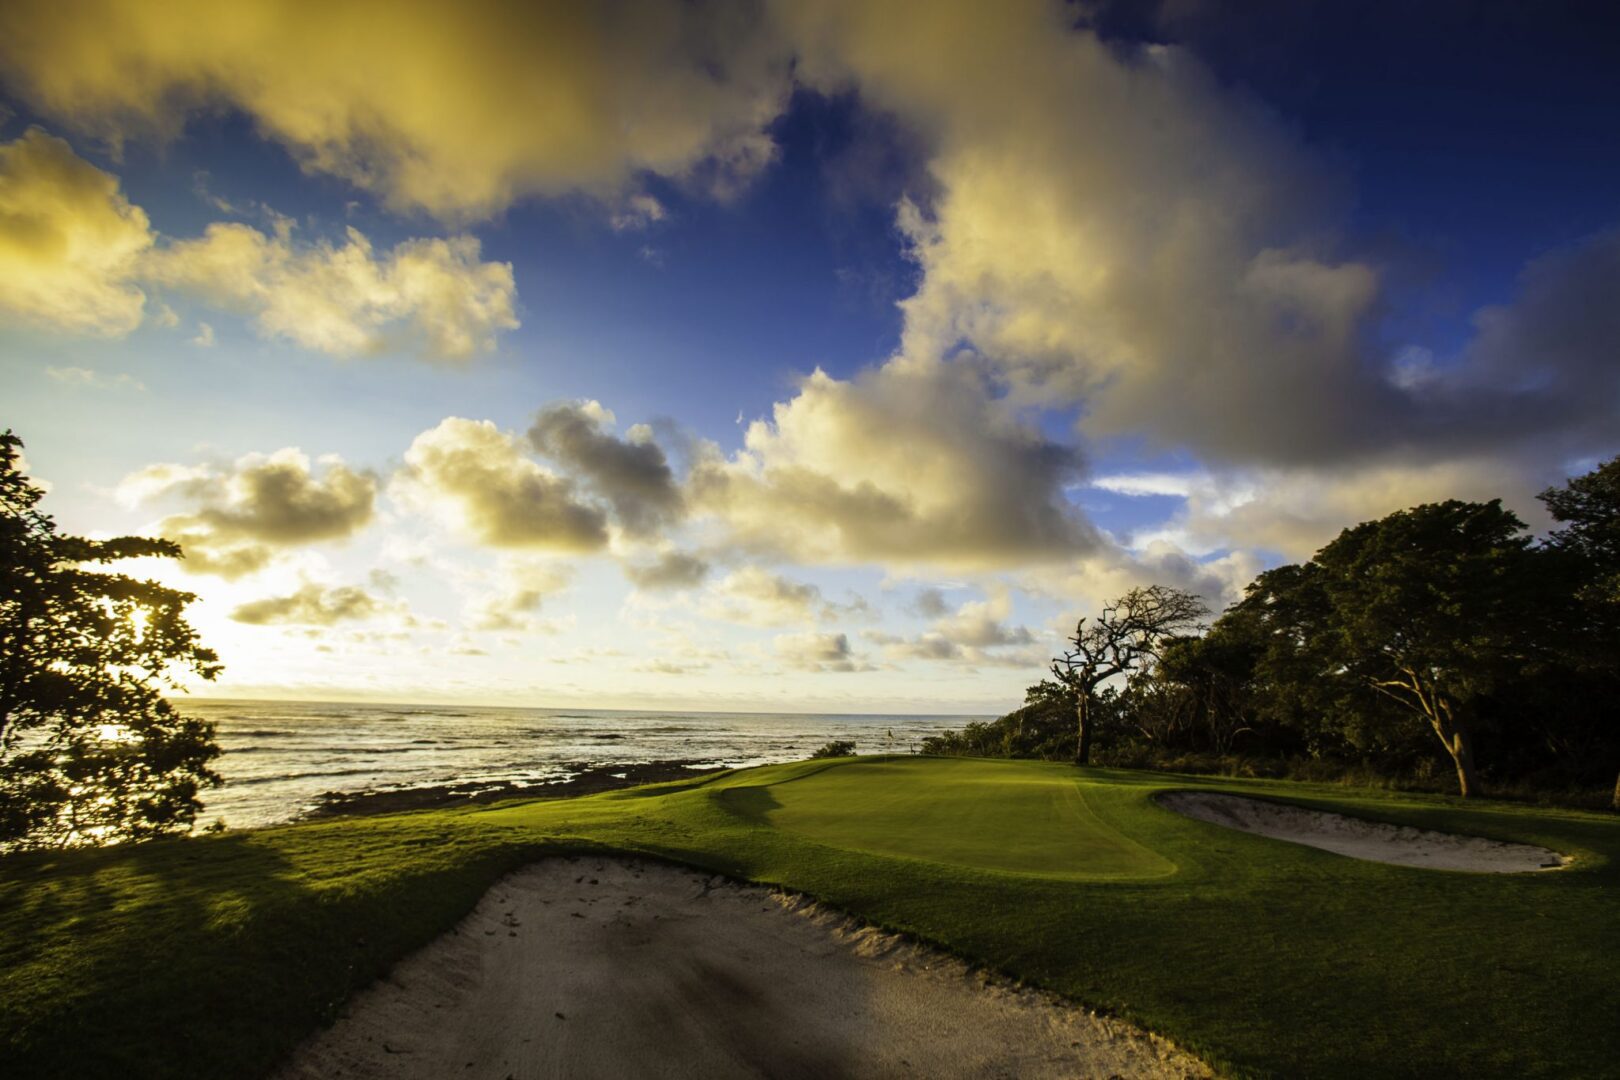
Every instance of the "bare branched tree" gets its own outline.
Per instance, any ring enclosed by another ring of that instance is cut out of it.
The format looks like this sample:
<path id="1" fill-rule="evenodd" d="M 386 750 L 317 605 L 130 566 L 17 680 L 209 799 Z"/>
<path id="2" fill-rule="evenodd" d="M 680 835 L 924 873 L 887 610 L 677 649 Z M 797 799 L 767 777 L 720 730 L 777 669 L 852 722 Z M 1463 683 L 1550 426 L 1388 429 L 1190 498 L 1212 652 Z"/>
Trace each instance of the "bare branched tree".
<path id="1" fill-rule="evenodd" d="M 1067 652 L 1051 664 L 1053 676 L 1076 695 L 1077 733 L 1076 764 L 1085 765 L 1089 759 L 1092 737 L 1091 708 L 1098 687 L 1114 676 L 1130 675 L 1156 659 L 1166 640 L 1197 628 L 1210 610 L 1198 596 L 1169 586 L 1135 587 L 1105 607 L 1094 622 L 1081 617 Z"/>

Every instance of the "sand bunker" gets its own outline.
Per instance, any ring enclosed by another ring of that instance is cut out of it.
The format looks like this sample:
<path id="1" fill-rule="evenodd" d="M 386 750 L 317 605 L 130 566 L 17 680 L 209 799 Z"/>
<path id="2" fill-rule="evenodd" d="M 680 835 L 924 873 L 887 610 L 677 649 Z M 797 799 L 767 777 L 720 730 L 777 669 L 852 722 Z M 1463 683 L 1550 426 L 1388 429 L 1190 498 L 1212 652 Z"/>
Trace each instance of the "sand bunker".
<path id="1" fill-rule="evenodd" d="M 1306 845 L 1360 859 L 1422 868 L 1492 873 L 1507 873 L 1562 868 L 1570 859 L 1542 847 L 1368 821 L 1334 813 L 1213 792 L 1177 791 L 1155 796 L 1160 805 L 1191 818 L 1284 841 Z"/>
<path id="2" fill-rule="evenodd" d="M 390 976 L 358 996 L 332 1028 L 307 1042 L 281 1074 L 282 1080 L 369 1077 L 411 1078 L 690 1077 L 1181 1077 L 1210 1075 L 1202 1064 L 1154 1036 L 972 970 L 956 960 L 873 930 L 799 898 L 657 863 L 585 857 L 547 860 L 503 879 L 458 928 L 397 966 Z"/>

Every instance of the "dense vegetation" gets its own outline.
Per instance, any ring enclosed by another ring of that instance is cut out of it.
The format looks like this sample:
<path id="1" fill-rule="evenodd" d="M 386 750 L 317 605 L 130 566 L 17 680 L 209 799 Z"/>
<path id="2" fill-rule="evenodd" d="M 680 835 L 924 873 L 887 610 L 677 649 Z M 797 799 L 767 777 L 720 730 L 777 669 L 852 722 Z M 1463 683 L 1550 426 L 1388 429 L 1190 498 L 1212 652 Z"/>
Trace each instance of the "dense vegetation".
<path id="1" fill-rule="evenodd" d="M 22 472 L 20 439 L 8 431 L 0 435 L 0 850 L 138 839 L 190 828 L 200 807 L 198 791 L 218 781 L 209 764 L 219 753 L 210 724 L 181 715 L 163 695 L 178 670 L 211 679 L 219 669 L 216 654 L 202 646 L 183 614 L 193 595 L 96 567 L 129 559 L 181 556 L 177 544 L 133 536 L 98 541 L 65 535 L 36 507 L 44 493 Z"/>
<path id="2" fill-rule="evenodd" d="M 502 873 L 544 855 L 634 851 L 813 894 L 847 911 L 1163 1032 L 1233 1076 L 1548 1076 L 1620 1076 L 1620 1029 L 1609 1022 L 1620 920 L 1620 823 L 1606 814 L 1259 781 L 1205 781 L 1206 786 L 1422 826 L 1541 844 L 1576 856 L 1571 869 L 1547 873 L 1482 875 L 1382 866 L 1181 818 L 1151 802 L 1154 792 L 1200 782 L 1157 774 L 1031 762 L 869 757 L 766 767 L 584 798 L 318 823 L 196 838 L 8 856 L 0 861 L 0 1059 L 9 1078 L 76 1076 L 243 1078 L 267 1075 L 285 1053 L 396 959 L 450 927 Z"/>
<path id="3" fill-rule="evenodd" d="M 1083 756 L 1091 740 L 1101 762 L 1324 777 L 1337 773 L 1438 787 L 1449 772 L 1462 795 L 1493 791 L 1597 793 L 1620 805 L 1620 458 L 1541 496 L 1560 526 L 1539 544 L 1501 503 L 1444 502 L 1416 507 L 1347 529 L 1306 563 L 1267 570 L 1202 634 L 1146 639 L 1136 663 L 1116 667 L 1117 678 L 1102 686 L 1073 679 L 1073 651 L 1053 665 L 1056 680 L 1030 687 L 1023 707 L 994 722 L 975 724 L 925 743 L 927 753 L 1068 760 Z M 1082 622 L 1071 644 L 1094 652 L 1099 629 Z"/>

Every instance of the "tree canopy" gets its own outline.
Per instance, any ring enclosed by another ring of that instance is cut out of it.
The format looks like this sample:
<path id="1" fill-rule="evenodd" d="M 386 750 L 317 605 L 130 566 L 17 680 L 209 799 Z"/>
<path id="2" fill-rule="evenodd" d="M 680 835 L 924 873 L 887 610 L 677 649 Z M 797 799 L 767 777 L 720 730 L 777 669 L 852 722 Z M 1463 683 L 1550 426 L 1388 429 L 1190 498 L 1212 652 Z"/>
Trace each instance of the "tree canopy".
<path id="1" fill-rule="evenodd" d="M 0 849 L 43 847 L 137 839 L 190 828 L 201 806 L 197 793 L 219 781 L 209 764 L 219 753 L 210 724 L 183 716 L 162 696 L 187 672 L 210 680 L 221 670 L 215 653 L 203 647 L 183 611 L 194 595 L 96 567 L 142 557 L 179 558 L 181 549 L 170 541 L 134 537 L 94 540 L 60 534 L 38 505 L 44 493 L 22 470 L 21 440 L 9 431 L 0 435 Z"/>
<path id="2" fill-rule="evenodd" d="M 1611 603 L 1620 603 L 1620 456 L 1600 465 L 1588 474 L 1569 479 L 1562 488 L 1548 488 L 1538 496 L 1554 519 L 1564 527 L 1549 533 L 1548 546 L 1574 554 L 1584 561 L 1591 572 L 1589 584 L 1595 593 Z"/>
<path id="3" fill-rule="evenodd" d="M 1543 652 L 1548 636 L 1540 626 L 1546 614 L 1531 565 L 1533 554 L 1523 523 L 1498 502 L 1468 503 L 1455 500 L 1412 508 L 1347 529 L 1306 564 L 1262 573 L 1238 608 L 1267 628 L 1270 677 L 1282 682 L 1306 680 L 1318 688 L 1365 689 L 1427 723 L 1454 762 L 1462 795 L 1478 792 L 1480 783 L 1474 752 L 1473 702 L 1508 676 L 1521 672 Z"/>

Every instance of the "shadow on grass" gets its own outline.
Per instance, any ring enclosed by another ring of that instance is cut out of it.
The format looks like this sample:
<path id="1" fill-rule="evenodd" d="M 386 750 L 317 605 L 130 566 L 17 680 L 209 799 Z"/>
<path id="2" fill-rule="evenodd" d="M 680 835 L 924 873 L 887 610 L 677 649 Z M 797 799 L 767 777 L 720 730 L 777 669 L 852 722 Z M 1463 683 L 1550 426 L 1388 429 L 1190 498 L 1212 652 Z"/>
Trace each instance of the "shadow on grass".
<path id="1" fill-rule="evenodd" d="M 0 1052 L 9 1078 L 57 1076 L 262 1076 L 305 1035 L 332 1019 L 344 998 L 382 974 L 393 959 L 425 943 L 463 916 L 499 876 L 535 855 L 533 848 L 494 832 L 448 856 L 423 858 L 441 838 L 402 820 L 144 843 L 106 849 L 30 854 L 0 859 Z"/>
<path id="2" fill-rule="evenodd" d="M 768 814 L 773 810 L 780 809 L 782 805 L 773 792 L 771 786 L 731 787 L 718 793 L 718 801 L 728 810 L 744 821 L 757 826 L 771 826 Z"/>

